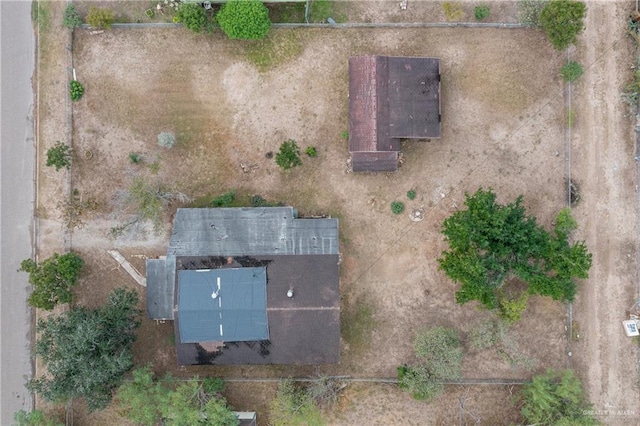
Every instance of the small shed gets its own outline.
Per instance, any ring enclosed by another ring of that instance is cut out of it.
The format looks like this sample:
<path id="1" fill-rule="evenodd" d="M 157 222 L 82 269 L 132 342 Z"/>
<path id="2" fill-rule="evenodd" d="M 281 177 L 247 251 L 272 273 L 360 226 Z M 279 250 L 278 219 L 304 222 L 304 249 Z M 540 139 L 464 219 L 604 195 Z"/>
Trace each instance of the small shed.
<path id="1" fill-rule="evenodd" d="M 349 58 L 349 146 L 353 171 L 396 171 L 401 139 L 431 139 L 441 137 L 440 72 L 440 60 L 436 58 L 417 57 L 363 56 Z"/>

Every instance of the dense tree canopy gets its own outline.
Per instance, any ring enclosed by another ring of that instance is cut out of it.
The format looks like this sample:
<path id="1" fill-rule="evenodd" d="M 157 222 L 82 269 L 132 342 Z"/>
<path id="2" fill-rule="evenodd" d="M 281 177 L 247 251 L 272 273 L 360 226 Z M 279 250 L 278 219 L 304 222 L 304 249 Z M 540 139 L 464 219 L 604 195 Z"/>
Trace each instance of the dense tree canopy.
<path id="1" fill-rule="evenodd" d="M 186 381 L 173 380 L 169 374 L 162 380 L 155 380 L 149 367 L 133 370 L 133 380 L 122 384 L 118 390 L 116 397 L 117 404 L 125 413 L 128 419 L 137 424 L 148 426 L 154 426 L 160 424 L 169 426 L 188 425 L 234 426 L 239 423 L 238 418 L 227 406 L 225 399 L 219 394 L 224 385 L 222 380 L 214 378 L 207 378 L 201 381 L 196 378 Z"/>
<path id="2" fill-rule="evenodd" d="M 578 34 L 584 29 L 584 24 L 583 20 L 586 15 L 586 8 L 585 4 L 579 1 L 569 0 L 550 0 L 542 10 L 539 17 L 539 23 L 554 47 L 559 50 L 565 49 L 570 45 L 576 43 Z"/>
<path id="3" fill-rule="evenodd" d="M 29 388 L 51 402 L 64 402 L 76 397 L 84 397 L 90 410 L 102 409 L 111 402 L 112 392 L 120 383 L 124 374 L 133 366 L 133 357 L 131 347 L 135 339 L 135 331 L 139 324 L 138 297 L 136 291 L 128 291 L 121 288 L 110 294 L 108 305 L 94 310 L 76 306 L 63 314 L 38 321 L 37 330 L 39 334 L 35 347 L 34 354 L 40 357 L 46 369 L 47 374 L 28 383 Z"/>
<path id="4" fill-rule="evenodd" d="M 225 34 L 232 39 L 240 39 L 247 40 L 260 39 L 264 38 L 270 29 L 271 23 L 268 10 L 261 0 L 228 0 L 221 8 L 216 17 L 218 23 Z"/>
<path id="5" fill-rule="evenodd" d="M 31 259 L 26 259 L 22 261 L 20 271 L 29 273 L 29 282 L 33 285 L 33 290 L 28 299 L 29 304 L 34 307 L 47 310 L 52 310 L 58 303 L 70 303 L 72 300 L 71 288 L 77 284 L 77 277 L 84 263 L 81 257 L 73 253 L 69 252 L 62 255 L 56 253 L 39 264 Z"/>
<path id="6" fill-rule="evenodd" d="M 466 194 L 465 209 L 458 211 L 444 221 L 443 232 L 450 248 L 444 251 L 439 261 L 441 269 L 453 280 L 462 284 L 456 295 L 456 301 L 461 304 L 475 299 L 490 309 L 499 308 L 503 284 L 508 280 L 515 280 L 525 284 L 527 293 L 549 296 L 556 300 L 573 300 L 576 292 L 575 278 L 587 278 L 592 259 L 583 241 L 572 244 L 568 242 L 569 233 L 577 227 L 567 208 L 557 216 L 554 232 L 550 233 L 537 224 L 535 217 L 526 215 L 525 209 L 522 205 L 523 197 L 518 197 L 514 203 L 503 205 L 496 203 L 496 196 L 492 191 L 480 188 L 474 195 Z"/>

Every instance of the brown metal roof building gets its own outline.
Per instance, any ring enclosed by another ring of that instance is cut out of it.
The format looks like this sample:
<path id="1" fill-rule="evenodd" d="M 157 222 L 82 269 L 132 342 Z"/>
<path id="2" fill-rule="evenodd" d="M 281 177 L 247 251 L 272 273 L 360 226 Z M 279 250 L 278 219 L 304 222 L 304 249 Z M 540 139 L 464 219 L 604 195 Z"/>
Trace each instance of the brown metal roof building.
<path id="1" fill-rule="evenodd" d="M 420 139 L 440 138 L 441 133 L 440 90 L 440 60 L 435 58 L 374 56 L 358 56 L 349 59 L 349 146 L 353 171 L 396 171 L 401 139 L 415 138 Z"/>

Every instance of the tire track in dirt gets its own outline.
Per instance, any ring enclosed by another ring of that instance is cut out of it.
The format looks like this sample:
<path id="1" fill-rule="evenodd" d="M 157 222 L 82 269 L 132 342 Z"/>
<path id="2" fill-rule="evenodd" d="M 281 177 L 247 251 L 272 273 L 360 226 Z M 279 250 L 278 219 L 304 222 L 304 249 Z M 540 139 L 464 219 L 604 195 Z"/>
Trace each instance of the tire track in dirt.
<path id="1" fill-rule="evenodd" d="M 585 239 L 594 257 L 589 279 L 583 282 L 575 308 L 580 340 L 574 347 L 577 371 L 583 378 L 597 418 L 609 425 L 636 423 L 640 412 L 636 406 L 639 399 L 636 353 L 634 342 L 625 336 L 621 323 L 635 297 L 635 286 L 638 279 L 634 261 L 636 257 L 637 223 L 636 196 L 634 189 L 636 178 L 633 147 L 632 123 L 626 115 L 626 107 L 621 101 L 621 89 L 629 75 L 633 61 L 631 48 L 624 34 L 625 20 L 632 3 L 588 2 L 586 29 L 578 49 L 578 61 L 585 65 L 586 73 L 578 83 L 574 99 L 577 127 L 572 141 L 573 179 L 578 182 L 583 199 L 574 211 L 581 228 L 576 238 Z"/>

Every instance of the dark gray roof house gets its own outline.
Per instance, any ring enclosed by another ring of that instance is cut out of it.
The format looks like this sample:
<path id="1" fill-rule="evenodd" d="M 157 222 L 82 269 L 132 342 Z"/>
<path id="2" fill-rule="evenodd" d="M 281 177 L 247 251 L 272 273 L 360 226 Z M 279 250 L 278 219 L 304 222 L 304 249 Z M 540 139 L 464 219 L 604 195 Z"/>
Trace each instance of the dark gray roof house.
<path id="1" fill-rule="evenodd" d="M 180 365 L 206 364 L 323 364 L 339 362 L 340 332 L 338 230 L 338 219 L 302 219 L 292 207 L 270 207 L 266 208 L 234 208 L 178 209 L 166 257 L 147 260 L 147 314 L 150 319 L 174 320 L 178 361 Z"/>
<path id="2" fill-rule="evenodd" d="M 439 138 L 441 134 L 440 83 L 440 60 L 435 58 L 414 57 L 366 56 L 358 56 L 349 58 L 349 149 L 351 156 L 353 171 L 396 171 L 398 163 L 401 139 L 426 139 Z"/>

